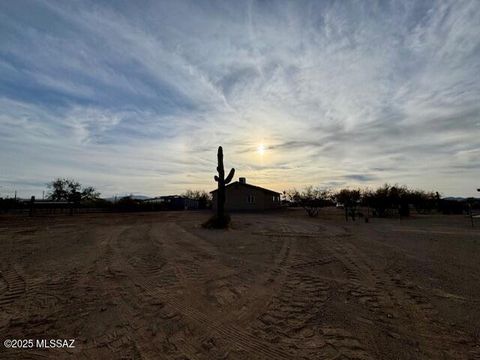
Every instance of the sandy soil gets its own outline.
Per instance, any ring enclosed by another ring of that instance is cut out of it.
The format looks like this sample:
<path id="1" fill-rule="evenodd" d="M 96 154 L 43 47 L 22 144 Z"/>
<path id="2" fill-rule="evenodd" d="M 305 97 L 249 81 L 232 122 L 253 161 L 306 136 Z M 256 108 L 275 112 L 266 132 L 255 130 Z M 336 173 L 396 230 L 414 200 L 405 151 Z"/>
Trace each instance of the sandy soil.
<path id="1" fill-rule="evenodd" d="M 417 216 L 406 220 L 374 219 L 370 222 L 345 223 L 341 214 L 332 209 L 324 211 L 318 219 L 309 219 L 302 211 L 291 210 L 274 214 L 238 214 L 233 216 L 235 226 L 229 231 L 204 230 L 198 225 L 210 215 L 202 212 L 180 212 L 137 214 L 103 214 L 33 218 L 0 216 L 0 340 L 9 339 L 76 339 L 75 349 L 7 349 L 0 344 L 0 359 L 387 359 L 480 359 L 480 224 L 472 230 L 467 218 L 455 216 Z"/>

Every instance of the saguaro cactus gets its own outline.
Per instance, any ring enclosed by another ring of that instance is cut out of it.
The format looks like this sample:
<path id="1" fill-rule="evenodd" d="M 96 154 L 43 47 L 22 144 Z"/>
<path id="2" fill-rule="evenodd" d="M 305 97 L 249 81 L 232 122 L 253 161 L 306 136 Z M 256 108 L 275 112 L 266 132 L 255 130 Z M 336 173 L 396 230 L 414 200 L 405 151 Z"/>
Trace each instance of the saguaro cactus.
<path id="1" fill-rule="evenodd" d="M 219 146 L 217 156 L 218 162 L 217 171 L 219 176 L 215 175 L 214 180 L 218 183 L 217 200 L 217 219 L 219 222 L 223 222 L 225 216 L 224 212 L 225 196 L 225 185 L 229 183 L 232 179 L 235 172 L 234 168 L 231 169 L 227 177 L 225 179 L 225 174 L 223 162 L 223 150 L 221 146 Z"/>

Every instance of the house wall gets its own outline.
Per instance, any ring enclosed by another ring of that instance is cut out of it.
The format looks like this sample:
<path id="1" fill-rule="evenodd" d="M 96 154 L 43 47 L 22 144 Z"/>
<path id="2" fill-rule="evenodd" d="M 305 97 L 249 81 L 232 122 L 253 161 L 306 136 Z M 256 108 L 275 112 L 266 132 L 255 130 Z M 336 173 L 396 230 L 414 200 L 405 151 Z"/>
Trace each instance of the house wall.
<path id="1" fill-rule="evenodd" d="M 264 196 L 264 209 L 273 209 L 281 207 L 280 195 L 278 194 L 266 193 L 265 191 Z M 276 199 L 274 200 L 274 195 Z"/>
<path id="2" fill-rule="evenodd" d="M 237 184 L 235 184 L 226 188 L 226 196 L 225 209 L 228 211 L 254 211 L 272 209 L 280 207 L 280 201 L 276 202 L 273 201 L 273 194 L 262 190 L 248 187 Z M 216 191 L 213 195 L 213 208 L 216 209 L 217 199 L 217 195 Z M 250 203 L 248 200 L 249 196 L 254 198 L 254 203 Z"/>

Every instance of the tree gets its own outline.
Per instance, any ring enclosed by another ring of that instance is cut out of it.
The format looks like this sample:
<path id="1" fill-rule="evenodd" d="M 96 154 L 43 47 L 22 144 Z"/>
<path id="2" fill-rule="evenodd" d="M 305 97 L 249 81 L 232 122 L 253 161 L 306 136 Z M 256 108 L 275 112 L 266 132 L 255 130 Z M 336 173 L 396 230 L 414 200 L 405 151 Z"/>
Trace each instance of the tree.
<path id="1" fill-rule="evenodd" d="M 348 189 L 342 189 L 334 195 L 335 200 L 340 203 L 344 206 L 345 214 L 345 218 L 348 222 L 348 217 L 351 216 L 353 221 L 355 221 L 356 208 L 360 202 L 361 198 L 361 190 L 359 189 L 352 190 Z"/>
<path id="2" fill-rule="evenodd" d="M 397 187 L 386 184 L 380 187 L 375 190 L 366 190 L 363 195 L 363 201 L 367 206 L 372 208 L 376 216 L 382 217 L 386 216 L 388 212 L 392 209 L 398 209 L 400 192 Z"/>
<path id="3" fill-rule="evenodd" d="M 438 203 L 440 198 L 439 194 L 432 191 L 428 192 L 421 190 L 411 190 L 409 196 L 410 202 L 414 207 L 418 213 L 423 214 L 429 213 L 438 207 Z"/>
<path id="4" fill-rule="evenodd" d="M 396 211 L 397 211 L 400 216 L 409 216 L 410 212 L 410 206 L 412 205 L 418 213 L 427 213 L 438 207 L 440 199 L 440 195 L 431 191 L 413 190 L 405 186 L 401 186 L 397 185 L 393 186 L 386 184 L 374 190 L 364 190 L 362 198 L 363 204 L 374 209 L 374 215 L 381 217 L 389 215 Z"/>
<path id="5" fill-rule="evenodd" d="M 208 207 L 211 201 L 211 195 L 207 192 L 203 190 L 194 190 L 188 189 L 181 195 L 183 196 L 190 199 L 197 200 L 200 209 L 204 209 Z"/>
<path id="6" fill-rule="evenodd" d="M 332 204 L 331 199 L 332 197 L 330 191 L 317 188 L 312 187 L 314 186 L 309 186 L 304 190 L 300 192 L 296 190 L 290 190 L 285 192 L 291 202 L 300 206 L 304 208 L 304 209 L 310 217 L 314 217 L 318 216 L 320 208 Z"/>
<path id="7" fill-rule="evenodd" d="M 50 190 L 48 194 L 48 199 L 55 201 L 66 201 L 71 202 L 78 203 L 82 201 L 89 201 L 98 199 L 100 195 L 94 188 L 90 186 L 82 188 L 81 184 L 77 181 L 71 179 L 63 178 L 58 178 L 46 185 Z"/>
<path id="8" fill-rule="evenodd" d="M 81 192 L 81 199 L 84 200 L 89 201 L 98 200 L 100 196 L 100 193 L 95 190 L 92 186 L 88 186 L 88 187 L 83 188 Z"/>

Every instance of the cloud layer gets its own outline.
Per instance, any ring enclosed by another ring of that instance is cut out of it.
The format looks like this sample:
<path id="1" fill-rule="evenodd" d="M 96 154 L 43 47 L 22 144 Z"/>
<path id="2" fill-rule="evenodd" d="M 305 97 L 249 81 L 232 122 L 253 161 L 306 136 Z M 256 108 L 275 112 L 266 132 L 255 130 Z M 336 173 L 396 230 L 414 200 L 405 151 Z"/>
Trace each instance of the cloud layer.
<path id="1" fill-rule="evenodd" d="M 480 183 L 480 7 L 479 1 L 446 2 L 410 1 L 354 2 L 186 2 L 116 2 L 109 4 L 98 2 L 17 1 L 0 3 L 0 196 L 9 195 L 17 188 L 21 195 L 41 194 L 45 183 L 57 176 L 69 176 L 96 187 L 106 196 L 127 191 L 152 195 L 181 192 L 187 188 L 213 189 L 217 145 L 224 145 L 227 166 L 235 166 L 238 176 L 246 176 L 250 182 L 279 190 L 311 184 L 323 186 L 372 186 L 388 182 L 441 191 L 446 195 L 475 195 Z M 264 156 L 255 151 L 261 142 L 267 147 Z"/>

